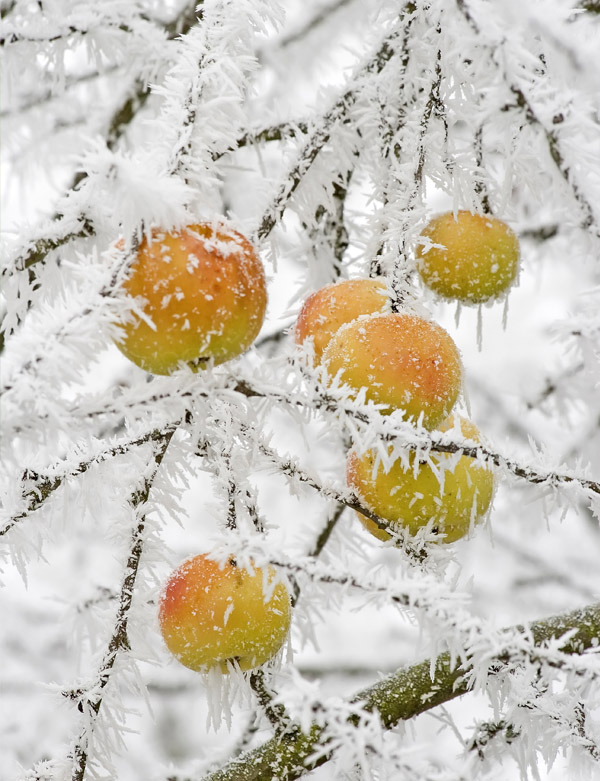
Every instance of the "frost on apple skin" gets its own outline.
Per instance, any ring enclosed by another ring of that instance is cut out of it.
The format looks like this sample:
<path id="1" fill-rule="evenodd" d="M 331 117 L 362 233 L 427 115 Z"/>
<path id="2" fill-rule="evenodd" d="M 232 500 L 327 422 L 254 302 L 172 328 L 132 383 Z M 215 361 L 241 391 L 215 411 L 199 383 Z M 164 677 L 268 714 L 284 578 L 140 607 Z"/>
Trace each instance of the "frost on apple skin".
<path id="1" fill-rule="evenodd" d="M 327 345 L 339 328 L 361 316 L 388 311 L 389 307 L 386 287 L 383 282 L 373 279 L 352 279 L 329 284 L 312 293 L 305 301 L 299 313 L 294 331 L 295 342 L 300 345 L 312 337 L 315 357 L 319 361 Z"/>
<path id="2" fill-rule="evenodd" d="M 465 304 L 478 304 L 497 299 L 505 295 L 517 279 L 520 255 L 518 238 L 509 226 L 498 218 L 473 214 L 468 211 L 460 211 L 455 215 L 451 212 L 441 214 L 430 221 L 421 234 L 426 241 L 417 248 L 417 268 L 424 283 L 442 298 L 459 301 Z"/>
<path id="3" fill-rule="evenodd" d="M 287 589 L 280 581 L 270 588 L 276 577 L 275 569 L 269 567 L 266 573 L 256 566 L 251 572 L 230 561 L 222 566 L 204 554 L 188 560 L 172 573 L 161 595 L 159 611 L 159 621 L 163 637 L 169 650 L 181 664 L 196 671 L 219 670 L 224 674 L 236 667 L 242 670 L 249 670 L 266 662 L 279 651 L 287 636 L 291 617 L 291 604 Z"/>
<path id="4" fill-rule="evenodd" d="M 366 399 L 386 405 L 390 411 L 401 409 L 408 418 L 421 421 L 424 427 L 431 429 L 440 424 L 450 413 L 459 396 L 462 384 L 462 366 L 458 349 L 446 331 L 437 324 L 411 314 L 387 313 L 362 317 L 341 327 L 329 343 L 323 355 L 323 362 L 331 378 L 337 376 L 356 392 L 366 388 Z"/>
<path id="5" fill-rule="evenodd" d="M 264 269 L 253 247 L 243 236 L 223 226 L 215 228 L 210 224 L 198 224 L 169 234 L 155 233 L 152 241 L 142 240 L 130 275 L 124 284 L 125 291 L 140 302 L 143 309 L 143 317 L 134 312 L 133 320 L 122 326 L 123 338 L 117 345 L 127 357 L 142 368 L 156 374 L 169 374 L 184 362 L 195 371 L 211 362 L 218 364 L 231 359 L 244 352 L 258 335 L 265 316 L 267 299 Z"/>

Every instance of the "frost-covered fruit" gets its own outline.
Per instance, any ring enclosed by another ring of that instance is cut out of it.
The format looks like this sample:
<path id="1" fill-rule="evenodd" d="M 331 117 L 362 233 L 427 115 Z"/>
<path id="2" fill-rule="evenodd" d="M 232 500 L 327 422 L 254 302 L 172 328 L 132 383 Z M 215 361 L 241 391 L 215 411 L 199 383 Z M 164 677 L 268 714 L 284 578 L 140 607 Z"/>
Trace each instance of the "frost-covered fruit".
<path id="1" fill-rule="evenodd" d="M 451 212 L 443 214 L 431 220 L 422 233 L 425 238 L 437 245 L 429 248 L 423 244 L 417 248 L 417 268 L 425 284 L 443 298 L 458 300 L 465 303 L 477 304 L 499 297 L 507 291 L 516 279 L 520 254 L 518 238 L 506 223 L 492 216 L 473 214 L 468 211 L 459 211 L 456 216 Z"/>
<path id="2" fill-rule="evenodd" d="M 308 337 L 313 339 L 315 358 L 319 361 L 327 344 L 341 326 L 363 315 L 384 312 L 389 309 L 385 283 L 374 279 L 355 279 L 342 281 L 324 286 L 312 294 L 305 300 L 298 317 L 294 333 L 296 344 L 303 344 Z"/>
<path id="3" fill-rule="evenodd" d="M 284 584 L 276 581 L 276 572 L 273 567 L 244 569 L 236 564 L 233 558 L 223 565 L 202 553 L 186 561 L 171 574 L 160 597 L 159 618 L 160 628 L 167 647 L 180 663 L 196 671 L 207 671 L 215 668 L 226 674 L 230 668 L 228 662 L 236 663 L 242 671 L 262 665 L 279 651 L 288 633 L 291 615 L 290 597 Z"/>
<path id="4" fill-rule="evenodd" d="M 437 324 L 414 315 L 403 313 L 374 314 L 356 320 L 341 327 L 329 342 L 323 354 L 323 362 L 332 378 L 340 372 L 340 380 L 354 390 L 354 395 L 362 388 L 366 388 L 366 399 L 385 405 L 388 412 L 399 409 L 404 411 L 405 417 L 417 420 L 422 416 L 422 424 L 430 429 L 438 425 L 449 415 L 460 393 L 462 380 L 462 367 L 457 347 L 447 332 Z"/>
<path id="5" fill-rule="evenodd" d="M 466 535 L 472 526 L 486 514 L 490 506 L 494 490 L 494 474 L 490 466 L 468 456 L 435 452 L 430 455 L 431 462 L 418 462 L 412 452 L 404 463 L 398 458 L 387 472 L 381 462 L 376 464 L 376 451 L 370 450 L 360 456 L 352 450 L 347 461 L 347 483 L 356 493 L 367 508 L 388 522 L 392 530 L 403 528 L 414 534 L 431 521 L 433 531 L 441 535 L 444 542 L 450 543 Z M 481 443 L 480 432 L 472 422 L 458 417 L 460 432 L 465 439 Z M 357 513 L 359 520 L 377 539 L 386 540 L 391 537 L 387 532 L 361 513 Z M 439 429 L 445 431 L 454 428 L 455 419 L 453 415 Z"/>
<path id="6" fill-rule="evenodd" d="M 242 235 L 221 224 L 201 223 L 168 233 L 154 230 L 151 241 L 144 239 L 140 244 L 129 276 L 123 284 L 129 296 L 143 298 L 143 311 L 154 327 L 135 313 L 133 319 L 121 325 L 123 335 L 117 346 L 129 359 L 145 370 L 157 374 L 170 374 L 183 363 L 196 370 L 211 361 L 218 364 L 238 356 L 250 346 L 260 331 L 266 310 L 267 298 L 264 269 L 255 249 Z"/>

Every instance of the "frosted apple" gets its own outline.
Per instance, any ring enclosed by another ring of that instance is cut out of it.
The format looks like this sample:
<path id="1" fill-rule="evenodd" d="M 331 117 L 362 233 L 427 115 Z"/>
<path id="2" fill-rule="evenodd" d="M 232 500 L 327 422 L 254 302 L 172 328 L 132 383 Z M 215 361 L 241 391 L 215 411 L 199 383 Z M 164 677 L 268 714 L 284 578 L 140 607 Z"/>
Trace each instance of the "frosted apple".
<path id="1" fill-rule="evenodd" d="M 400 460 L 396 460 L 387 473 L 380 461 L 376 467 L 376 451 L 370 450 L 360 456 L 352 450 L 347 461 L 347 483 L 357 494 L 367 508 L 389 522 L 391 530 L 405 528 L 413 535 L 432 520 L 434 531 L 448 544 L 468 534 L 472 524 L 483 518 L 490 506 L 494 490 L 494 474 L 490 467 L 468 456 L 456 456 L 435 452 L 431 454 L 432 465 L 415 461 L 415 454 L 410 454 L 406 468 Z M 481 443 L 480 433 L 474 423 L 459 417 L 459 426 L 463 437 Z M 356 513 L 360 521 L 373 535 L 382 540 L 390 539 L 390 535 L 361 513 Z M 454 427 L 454 417 L 439 428 L 444 431 Z"/>
<path id="2" fill-rule="evenodd" d="M 371 279 L 356 279 L 342 281 L 324 286 L 312 294 L 305 300 L 298 317 L 294 333 L 296 344 L 303 344 L 308 337 L 313 339 L 315 358 L 319 361 L 326 346 L 341 326 L 363 315 L 383 312 L 389 309 L 385 284 L 379 280 Z"/>
<path id="3" fill-rule="evenodd" d="M 154 230 L 151 241 L 145 239 L 140 243 L 129 276 L 123 284 L 129 296 L 143 298 L 143 310 L 154 326 L 134 314 L 134 320 L 122 324 L 122 339 L 117 343 L 122 352 L 139 367 L 156 374 L 170 374 L 183 362 L 195 370 L 211 361 L 218 364 L 242 354 L 251 344 L 259 333 L 265 314 L 267 299 L 264 269 L 255 249 L 242 235 L 225 226 L 201 223 L 168 233 Z"/>
<path id="4" fill-rule="evenodd" d="M 234 662 L 243 670 L 251 669 L 264 663 L 277 653 L 287 637 L 291 614 L 290 598 L 286 588 L 281 582 L 276 582 L 276 572 L 271 566 L 265 570 L 255 567 L 250 571 L 238 566 L 232 558 L 222 566 L 203 553 L 187 560 L 170 575 L 160 599 L 159 621 L 162 634 L 168 649 L 183 665 L 197 671 L 206 671 L 215 668 L 224 673 L 228 672 L 228 662 Z"/>
<path id="5" fill-rule="evenodd" d="M 425 284 L 442 297 L 468 303 L 481 303 L 501 296 L 510 288 L 517 276 L 520 252 L 518 238 L 508 225 L 500 219 L 487 215 L 473 214 L 467 211 L 459 211 L 456 216 L 451 212 L 443 214 L 431 220 L 422 232 L 422 236 L 439 246 L 429 247 L 421 244 L 417 250 L 417 268 Z"/>
<path id="6" fill-rule="evenodd" d="M 422 416 L 423 425 L 431 429 L 441 423 L 451 411 L 461 390 L 462 376 L 461 362 L 457 347 L 447 332 L 437 324 L 414 315 L 403 313 L 374 314 L 356 320 L 341 327 L 329 342 L 323 354 L 323 362 L 331 378 L 341 372 L 340 379 L 357 392 L 364 387 L 367 399 L 386 405 L 389 411 L 397 409 L 403 410 L 406 417 L 416 420 Z"/>

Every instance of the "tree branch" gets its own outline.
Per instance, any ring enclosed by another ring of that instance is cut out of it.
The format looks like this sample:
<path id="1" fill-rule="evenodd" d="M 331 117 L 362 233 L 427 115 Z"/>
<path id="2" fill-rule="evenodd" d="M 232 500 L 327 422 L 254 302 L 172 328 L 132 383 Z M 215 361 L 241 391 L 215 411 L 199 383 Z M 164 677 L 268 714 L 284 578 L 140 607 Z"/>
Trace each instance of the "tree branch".
<path id="1" fill-rule="evenodd" d="M 344 119 L 358 99 L 361 90 L 354 86 L 343 94 L 329 111 L 324 114 L 318 127 L 301 151 L 296 164 L 288 174 L 273 201 L 272 205 L 263 216 L 257 231 L 257 238 L 262 241 L 271 231 L 281 217 L 290 199 L 321 150 L 329 140 L 332 129 L 336 123 Z M 370 75 L 380 73 L 394 54 L 394 48 L 393 43 L 398 36 L 398 30 L 394 30 L 384 41 L 380 48 L 371 60 L 357 74 L 355 81 L 358 82 Z M 413 5 L 407 2 L 407 6 Z"/>
<path id="2" fill-rule="evenodd" d="M 390 729 L 402 721 L 406 721 L 469 692 L 471 664 L 453 665 L 449 654 L 442 654 L 435 660 L 428 660 L 408 668 L 401 669 L 370 687 L 358 693 L 349 702 L 360 705 L 365 713 L 377 713 L 384 728 Z M 247 752 L 223 768 L 205 777 L 204 781 L 269 781 L 276 776 L 279 781 L 293 781 L 330 760 L 334 752 L 327 751 L 326 726 L 315 723 L 307 730 L 289 731 L 271 739 L 257 749 Z M 564 654 L 579 654 L 597 646 L 600 635 L 600 603 L 531 624 L 529 630 L 534 646 L 541 647 L 575 629 L 576 635 L 565 642 L 560 651 Z M 511 660 L 511 651 L 507 649 L 489 663 L 496 672 Z M 358 716 L 353 716 L 347 721 L 354 726 L 358 726 Z M 525 632 L 524 627 L 516 627 L 517 631 Z M 318 758 L 312 758 L 318 748 Z"/>
<path id="3" fill-rule="evenodd" d="M 559 136 L 555 130 L 547 128 L 537 114 L 533 105 L 519 85 L 511 81 L 503 74 L 506 85 L 516 100 L 516 104 L 523 112 L 528 123 L 539 128 L 544 135 L 550 155 L 560 175 L 569 186 L 576 201 L 585 215 L 582 225 L 584 229 L 594 229 L 594 235 L 600 237 L 600 229 L 592 205 L 582 192 L 572 173 L 571 168 L 567 163 L 561 148 Z M 481 38 L 481 31 L 465 0 L 456 0 L 457 7 L 469 25 L 476 34 Z M 562 123 L 565 117 L 561 114 L 555 115 L 556 124 Z M 493 46 L 489 44 L 484 44 L 492 57 Z M 504 43 L 500 43 L 496 47 L 501 47 Z"/>
<path id="4" fill-rule="evenodd" d="M 25 470 L 21 478 L 23 485 L 28 487 L 22 497 L 27 500 L 27 508 L 16 515 L 12 516 L 0 530 L 0 537 L 4 535 L 20 521 L 42 506 L 45 501 L 69 478 L 87 472 L 89 468 L 116 456 L 125 454 L 133 448 L 151 442 L 162 444 L 165 440 L 169 440 L 179 424 L 175 423 L 162 431 L 154 430 L 150 433 L 129 441 L 123 444 L 108 448 L 87 461 L 83 461 L 67 472 L 53 476 L 39 474 L 31 470 Z M 27 484 L 33 481 L 33 486 Z"/>
<path id="5" fill-rule="evenodd" d="M 119 596 L 119 605 L 114 629 L 94 684 L 87 689 L 74 692 L 64 692 L 65 696 L 76 701 L 79 712 L 86 714 L 88 725 L 83 728 L 75 742 L 72 751 L 73 766 L 72 781 L 83 781 L 88 759 L 88 747 L 91 731 L 101 708 L 105 688 L 111 679 L 111 674 L 117 658 L 121 652 L 128 652 L 130 648 L 128 637 L 128 622 L 139 565 L 143 550 L 146 522 L 146 516 L 142 512 L 133 534 L 132 543 Z M 150 476 L 145 479 L 142 487 L 131 496 L 130 503 L 134 509 L 142 507 L 147 502 L 154 479 L 163 459 L 174 433 L 174 429 L 163 436 L 154 455 L 154 467 Z"/>

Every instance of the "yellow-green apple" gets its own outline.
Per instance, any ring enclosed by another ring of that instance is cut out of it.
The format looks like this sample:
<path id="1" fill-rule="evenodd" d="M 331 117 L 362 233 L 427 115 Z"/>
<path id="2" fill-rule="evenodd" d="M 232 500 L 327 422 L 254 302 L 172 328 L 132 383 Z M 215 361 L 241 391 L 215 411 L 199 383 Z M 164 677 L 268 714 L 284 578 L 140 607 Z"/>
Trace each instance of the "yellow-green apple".
<path id="1" fill-rule="evenodd" d="M 346 473 L 348 485 L 353 489 L 367 508 L 388 522 L 391 530 L 406 528 L 412 535 L 432 521 L 432 530 L 446 543 L 455 541 L 468 533 L 472 525 L 483 517 L 490 507 L 494 490 L 494 474 L 490 466 L 465 455 L 459 456 L 436 452 L 430 454 L 431 463 L 417 462 L 414 454 L 409 454 L 408 464 L 397 459 L 387 472 L 372 449 L 359 456 L 354 450 L 349 454 Z M 481 443 L 480 433 L 473 423 L 463 418 L 457 418 L 463 438 Z M 357 512 L 358 518 L 373 535 L 382 540 L 390 539 L 390 535 L 373 521 L 362 514 Z M 445 431 L 454 427 L 455 418 L 451 417 L 439 429 Z"/>
<path id="2" fill-rule="evenodd" d="M 144 320 L 135 313 L 133 319 L 121 325 L 122 337 L 117 344 L 123 353 L 139 367 L 156 374 L 169 374 L 183 363 L 196 370 L 211 361 L 218 364 L 237 356 L 247 349 L 259 333 L 265 314 L 267 298 L 264 268 L 253 246 L 239 233 L 221 224 L 201 223 L 170 232 L 154 231 L 149 242 L 145 237 L 139 245 L 129 276 L 123 284 L 127 294 L 143 299 Z"/>
<path id="3" fill-rule="evenodd" d="M 341 326 L 363 315 L 387 311 L 389 307 L 385 285 L 382 281 L 373 279 L 352 279 L 327 285 L 313 293 L 305 300 L 298 317 L 294 333 L 296 344 L 302 344 L 308 339 L 312 337 L 316 361 L 320 361 L 323 352 L 329 341 Z"/>
<path id="4" fill-rule="evenodd" d="M 223 565 L 202 553 L 187 560 L 170 575 L 160 598 L 159 617 L 160 628 L 167 647 L 180 663 L 196 671 L 207 671 L 215 668 L 226 674 L 230 668 L 228 662 L 236 663 L 241 670 L 248 670 L 263 664 L 277 653 L 287 637 L 291 615 L 290 597 L 284 584 L 277 580 L 277 574 L 273 567 L 262 569 L 253 565 L 250 570 L 238 566 L 233 558 Z"/>
<path id="5" fill-rule="evenodd" d="M 417 267 L 423 282 L 441 297 L 475 304 L 499 297 L 510 288 L 517 276 L 520 252 L 518 238 L 506 223 L 494 216 L 473 214 L 468 211 L 460 211 L 455 215 L 451 212 L 443 214 L 431 220 L 422 232 L 422 236 L 428 240 L 417 248 Z"/>
<path id="6" fill-rule="evenodd" d="M 361 317 L 341 327 L 329 342 L 323 354 L 323 362 L 331 378 L 340 373 L 340 379 L 356 392 L 366 387 L 366 399 L 386 405 L 388 412 L 398 409 L 403 410 L 406 417 L 416 420 L 422 417 L 422 424 L 430 429 L 441 423 L 451 411 L 461 390 L 462 368 L 458 349 L 449 334 L 437 324 L 421 317 L 405 313 L 388 313 Z"/>

